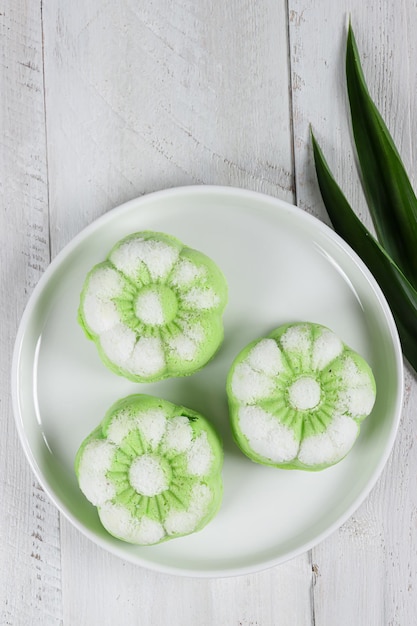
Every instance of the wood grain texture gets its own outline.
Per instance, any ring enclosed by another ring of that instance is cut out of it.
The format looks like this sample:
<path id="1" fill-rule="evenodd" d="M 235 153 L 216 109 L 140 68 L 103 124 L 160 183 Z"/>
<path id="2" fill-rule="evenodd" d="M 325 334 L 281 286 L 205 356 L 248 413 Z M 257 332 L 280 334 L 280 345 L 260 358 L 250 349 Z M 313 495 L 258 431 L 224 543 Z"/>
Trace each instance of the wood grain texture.
<path id="1" fill-rule="evenodd" d="M 127 0 L 117 4 L 91 0 L 74 2 L 69 10 L 65 2 L 49 3 L 44 9 L 45 51 L 45 74 L 52 251 L 53 256 L 85 225 L 117 204 L 146 192 L 179 185 L 209 183 L 238 186 L 263 191 L 292 202 L 293 188 L 288 62 L 287 16 L 285 3 L 270 0 L 259 5 L 249 1 L 218 4 L 161 2 L 152 4 Z M 63 520 L 61 538 L 64 624 L 96 623 L 117 624 L 122 610 L 124 624 L 149 624 L 187 626 L 193 624 L 273 624 L 276 615 L 282 617 L 282 624 L 309 623 L 311 612 L 311 568 L 308 554 L 272 572 L 225 581 L 203 581 L 159 575 L 122 562 L 92 545 Z M 94 595 L 88 592 L 94 579 Z"/>
<path id="2" fill-rule="evenodd" d="M 152 572 L 121 561 L 92 544 L 64 521 L 63 526 L 63 548 L 66 552 L 63 568 L 64 608 L 65 624 L 99 624 L 110 626 L 116 623 L 164 626 L 168 624 L 175 626 L 209 626 L 220 624 L 250 626 L 258 625 L 309 626 L 311 622 L 310 587 L 311 583 L 311 568 L 307 554 L 286 564 L 254 575 L 231 578 L 207 579 L 185 578 Z M 72 602 L 74 597 L 78 599 L 77 603 Z"/>
<path id="3" fill-rule="evenodd" d="M 49 262 L 48 199 L 44 100 L 41 13 L 40 5 L 18 1 L 2 3 L 0 14 L 1 42 L 1 183 L 0 187 L 1 199 L 0 228 L 2 243 L 0 250 L 0 277 L 2 300 L 0 360 L 0 500 L 1 504 L 0 527 L 0 624 L 19 626 L 29 624 L 50 625 L 62 623 L 59 516 L 31 472 L 18 441 L 10 401 L 10 363 L 14 339 L 20 317 L 29 295 Z"/>
<path id="4" fill-rule="evenodd" d="M 222 3 L 121 0 L 117 3 L 104 0 L 32 2 L 6 0 L 0 8 L 1 50 L 1 140 L 0 285 L 5 305 L 0 321 L 0 624 L 18 626 L 31 624 L 178 626 L 335 626 L 412 626 L 417 616 L 417 458 L 416 434 L 417 380 L 407 369 L 403 416 L 397 440 L 385 471 L 367 500 L 339 530 L 313 550 L 281 566 L 251 576 L 206 580 L 161 575 L 126 563 L 95 546 L 59 515 L 33 476 L 21 450 L 11 412 L 9 371 L 14 337 L 26 301 L 49 262 L 81 228 L 116 205 L 141 194 L 172 186 L 205 183 L 232 185 L 265 192 L 298 205 L 328 223 L 315 178 L 309 138 L 310 122 L 337 178 L 360 218 L 371 227 L 356 171 L 350 133 L 344 78 L 344 38 L 347 16 L 351 15 L 370 91 L 387 122 L 414 183 L 417 118 L 417 6 L 415 1 L 307 0 L 232 0 Z"/>
<path id="5" fill-rule="evenodd" d="M 293 184 L 291 152 L 285 3 L 269 0 L 260 4 L 249 1 L 221 3 L 161 2 L 151 4 L 129 0 L 118 3 L 104 3 L 99 0 L 76 0 L 69 11 L 66 2 L 48 3 L 45 9 L 45 61 L 51 208 L 51 228 L 53 253 L 85 225 L 100 214 L 126 200 L 147 192 L 179 185 L 210 183 L 239 186 L 267 192 L 291 201 Z"/>
<path id="6" fill-rule="evenodd" d="M 295 153 L 296 192 L 299 205 L 328 222 L 328 218 L 318 192 L 309 139 L 309 127 L 311 123 L 336 177 L 358 215 L 372 229 L 356 169 L 351 137 L 345 82 L 344 61 L 347 15 L 351 16 L 370 92 L 385 119 L 408 170 L 412 173 L 413 159 L 411 137 L 415 136 L 416 122 L 411 122 L 410 111 L 415 104 L 416 78 L 411 72 L 415 64 L 415 50 L 410 33 L 417 17 L 415 4 L 407 1 L 398 3 L 326 2 L 304 2 L 290 1 L 290 35 Z M 362 507 L 331 537 L 312 551 L 313 568 L 316 574 L 313 597 L 316 624 L 326 625 L 374 624 L 406 625 L 414 623 L 417 612 L 417 598 L 415 591 L 417 570 L 416 547 L 416 468 L 415 431 L 416 377 L 407 370 L 403 417 L 395 447 L 381 478 Z"/>

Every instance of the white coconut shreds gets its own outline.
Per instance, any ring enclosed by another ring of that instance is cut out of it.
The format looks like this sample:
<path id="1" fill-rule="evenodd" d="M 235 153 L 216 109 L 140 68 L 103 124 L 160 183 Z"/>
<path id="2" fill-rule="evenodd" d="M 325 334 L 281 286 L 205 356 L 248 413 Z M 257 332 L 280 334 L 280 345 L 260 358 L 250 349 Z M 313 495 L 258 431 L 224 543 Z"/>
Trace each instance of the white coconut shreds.
<path id="1" fill-rule="evenodd" d="M 343 343 L 335 334 L 327 330 L 323 330 L 322 334 L 314 341 L 312 359 L 312 365 L 315 370 L 321 370 L 325 367 L 343 352 Z"/>
<path id="2" fill-rule="evenodd" d="M 202 289 L 195 287 L 189 291 L 182 295 L 182 300 L 185 305 L 196 310 L 209 310 L 217 306 L 220 300 L 219 297 L 211 287 L 206 289 Z"/>
<path id="3" fill-rule="evenodd" d="M 232 392 L 238 401 L 249 404 L 261 399 L 266 398 L 273 392 L 275 385 L 273 379 L 260 372 L 253 370 L 248 363 L 244 361 L 236 366 L 232 379 Z"/>
<path id="4" fill-rule="evenodd" d="M 137 428 L 136 422 L 128 408 L 124 410 L 119 410 L 116 415 L 113 416 L 107 428 L 107 439 L 117 445 L 119 445 L 123 440 L 131 432 Z"/>
<path id="5" fill-rule="evenodd" d="M 337 409 L 341 412 L 345 412 L 352 416 L 357 417 L 369 414 L 373 407 L 376 396 L 375 391 L 367 374 L 359 370 L 353 359 L 347 358 L 344 364 L 342 376 L 343 380 L 343 387 L 338 395 Z"/>
<path id="6" fill-rule="evenodd" d="M 203 484 L 193 486 L 190 505 L 186 511 L 179 511 L 171 510 L 164 523 L 167 534 L 171 535 L 176 534 L 184 534 L 193 532 L 197 526 L 207 513 L 208 507 L 211 501 L 212 496 L 210 488 Z"/>
<path id="7" fill-rule="evenodd" d="M 104 527 L 112 534 L 128 542 L 144 545 L 150 545 L 159 542 L 165 536 L 165 532 L 161 523 L 144 516 L 139 520 L 133 517 L 125 507 L 108 502 L 104 506 L 99 509 L 99 515 Z"/>
<path id="8" fill-rule="evenodd" d="M 352 358 L 349 357 L 344 360 L 342 376 L 343 380 L 343 386 L 348 387 L 360 387 L 364 385 L 369 384 L 369 380 L 367 374 L 360 370 L 357 366 Z"/>
<path id="9" fill-rule="evenodd" d="M 191 446 L 193 434 L 188 418 L 184 416 L 178 416 L 167 421 L 166 428 L 162 443 L 162 448 L 164 451 L 169 450 L 174 450 L 177 454 L 186 451 Z"/>
<path id="10" fill-rule="evenodd" d="M 292 383 L 288 389 L 289 399 L 293 407 L 298 410 L 306 410 L 314 408 L 319 404 L 321 395 L 320 385 L 313 377 L 305 376 Z"/>
<path id="11" fill-rule="evenodd" d="M 181 333 L 167 340 L 168 345 L 170 349 L 174 352 L 176 356 L 182 360 L 187 361 L 192 361 L 195 357 L 198 351 L 198 347 L 195 342 L 184 334 Z"/>
<path id="12" fill-rule="evenodd" d="M 162 279 L 167 277 L 178 258 L 179 252 L 176 248 L 162 241 L 148 240 L 137 238 L 133 238 L 121 244 L 111 253 L 110 260 L 121 272 L 133 280 L 137 278 L 141 263 L 143 262 L 148 270 L 152 280 Z"/>
<path id="13" fill-rule="evenodd" d="M 192 443 L 187 452 L 187 471 L 192 475 L 201 477 L 206 475 L 209 473 L 213 459 L 213 454 L 205 432 L 202 432 Z"/>
<path id="14" fill-rule="evenodd" d="M 338 400 L 335 408 L 341 413 L 345 413 L 353 417 L 359 417 L 367 415 L 371 412 L 375 401 L 375 393 L 371 385 L 369 384 L 362 387 L 352 388 L 340 391 L 338 395 Z"/>
<path id="15" fill-rule="evenodd" d="M 172 285 L 179 288 L 184 288 L 188 286 L 196 280 L 204 277 L 207 273 L 204 267 L 199 268 L 189 261 L 185 259 L 181 259 L 176 265 L 168 282 Z"/>
<path id="16" fill-rule="evenodd" d="M 136 336 L 134 332 L 123 324 L 117 324 L 100 335 L 100 343 L 102 348 L 108 359 L 118 366 L 124 366 L 125 363 L 131 356 L 135 347 L 136 341 Z"/>
<path id="17" fill-rule="evenodd" d="M 104 266 L 96 268 L 88 280 L 88 294 L 101 300 L 107 300 L 119 296 L 123 293 L 124 285 L 124 281 L 121 275 L 113 267 Z"/>
<path id="18" fill-rule="evenodd" d="M 263 457 L 273 462 L 285 462 L 290 461 L 296 457 L 298 451 L 299 443 L 296 439 L 293 430 L 282 424 L 271 414 L 259 407 L 255 406 L 240 407 L 238 415 L 240 429 L 247 439 L 250 446 L 253 451 Z"/>
<path id="19" fill-rule="evenodd" d="M 325 464 L 334 464 L 343 458 L 349 451 L 353 445 L 359 432 L 359 428 L 355 421 L 346 416 L 341 415 L 334 418 L 326 431 L 320 434 L 307 437 L 301 442 L 300 450 L 298 456 L 300 462 L 310 466 Z"/>
<path id="20" fill-rule="evenodd" d="M 160 296 L 156 291 L 146 291 L 140 294 L 136 300 L 135 309 L 135 314 L 144 324 L 155 325 L 163 325 L 165 321 L 164 312 Z"/>
<path id="21" fill-rule="evenodd" d="M 79 465 L 79 482 L 80 488 L 89 501 L 96 506 L 101 504 L 114 497 L 116 492 L 114 484 L 106 479 L 106 474 L 111 466 L 116 450 L 115 446 L 108 441 L 95 439 L 88 443 L 85 447 L 82 453 Z"/>
<path id="22" fill-rule="evenodd" d="M 138 415 L 135 420 L 137 427 L 146 443 L 150 445 L 153 450 L 155 451 L 164 435 L 167 423 L 167 419 L 165 415 L 165 411 L 161 408 L 152 408 Z"/>
<path id="23" fill-rule="evenodd" d="M 186 336 L 188 337 L 198 345 L 199 345 L 204 341 L 205 337 L 205 332 L 203 326 L 198 322 L 191 324 L 186 323 L 188 322 L 179 321 L 178 323 L 180 327 L 183 331 Z"/>
<path id="24" fill-rule="evenodd" d="M 266 338 L 268 339 L 263 339 L 253 347 L 248 356 L 247 361 L 252 368 L 257 371 L 271 376 L 275 376 L 282 372 L 284 369 L 281 352 L 274 340 Z"/>
<path id="25" fill-rule="evenodd" d="M 157 374 L 166 367 L 166 363 L 161 340 L 157 337 L 141 337 L 136 344 L 131 356 L 125 363 L 125 369 L 134 374 L 142 376 L 152 376 Z"/>
<path id="26" fill-rule="evenodd" d="M 157 495 L 168 489 L 169 485 L 166 475 L 161 464 L 160 460 L 151 454 L 144 454 L 134 460 L 129 469 L 129 481 L 131 485 L 139 494 L 152 497 Z"/>
<path id="27" fill-rule="evenodd" d="M 279 340 L 285 351 L 296 353 L 297 355 L 304 356 L 309 354 L 311 349 L 311 337 L 309 328 L 304 325 L 299 325 L 297 326 L 289 327 L 283 334 Z"/>
<path id="28" fill-rule="evenodd" d="M 121 319 L 116 307 L 112 299 L 119 296 L 123 293 L 123 279 L 117 271 L 108 267 L 101 267 L 96 269 L 89 279 L 83 303 L 83 312 L 86 323 L 92 331 L 99 334 L 107 330 L 120 323 Z"/>

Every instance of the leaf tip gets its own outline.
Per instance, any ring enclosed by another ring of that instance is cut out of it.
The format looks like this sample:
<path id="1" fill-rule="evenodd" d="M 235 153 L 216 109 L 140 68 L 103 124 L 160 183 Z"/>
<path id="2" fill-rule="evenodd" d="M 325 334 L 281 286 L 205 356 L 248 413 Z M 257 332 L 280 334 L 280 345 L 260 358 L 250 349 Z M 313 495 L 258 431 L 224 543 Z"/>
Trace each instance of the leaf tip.
<path id="1" fill-rule="evenodd" d="M 311 124 L 310 126 L 310 133 L 313 151 L 314 158 L 315 162 L 317 162 L 317 158 L 321 156 L 321 150 L 317 140 L 315 136 Z"/>
<path id="2" fill-rule="evenodd" d="M 359 55 L 358 49 L 350 16 L 349 17 L 347 36 L 347 59 L 351 54 L 355 63 L 360 66 Z"/>
<path id="3" fill-rule="evenodd" d="M 352 27 L 351 25 L 352 23 L 351 14 L 350 12 L 346 14 L 346 25 L 348 33 L 350 31 Z"/>

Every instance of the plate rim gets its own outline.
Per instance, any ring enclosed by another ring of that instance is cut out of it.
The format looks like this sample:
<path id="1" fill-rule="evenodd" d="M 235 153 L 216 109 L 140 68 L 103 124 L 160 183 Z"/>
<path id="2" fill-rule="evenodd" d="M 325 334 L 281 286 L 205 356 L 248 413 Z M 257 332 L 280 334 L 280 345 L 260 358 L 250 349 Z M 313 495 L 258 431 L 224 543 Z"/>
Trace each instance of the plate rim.
<path id="1" fill-rule="evenodd" d="M 79 231 L 58 253 L 50 262 L 43 272 L 29 297 L 21 317 L 14 342 L 11 370 L 11 394 L 13 414 L 21 446 L 32 471 L 53 505 L 66 517 L 75 528 L 91 541 L 111 554 L 123 560 L 156 572 L 191 578 L 219 578 L 246 575 L 266 570 L 283 563 L 303 554 L 319 544 L 344 524 L 367 498 L 379 479 L 391 453 L 399 428 L 404 392 L 404 363 L 398 331 L 390 308 L 380 286 L 368 268 L 359 256 L 344 239 L 323 221 L 295 205 L 269 194 L 238 187 L 219 185 L 200 185 L 177 186 L 147 193 L 131 199 L 107 211 Z M 242 196 L 246 199 L 267 203 L 292 213 L 321 231 L 342 249 L 359 269 L 374 292 L 390 332 L 390 337 L 395 356 L 396 384 L 398 391 L 394 407 L 394 413 L 384 450 L 370 477 L 365 486 L 354 500 L 335 521 L 311 539 L 288 551 L 282 556 L 240 567 L 203 570 L 188 569 L 154 562 L 118 549 L 116 545 L 111 546 L 79 522 L 68 507 L 59 498 L 38 466 L 27 437 L 20 408 L 19 393 L 20 388 L 19 367 L 22 347 L 27 327 L 37 303 L 55 272 L 77 246 L 104 225 L 131 209 L 149 201 L 184 195 L 218 194 L 234 197 Z"/>

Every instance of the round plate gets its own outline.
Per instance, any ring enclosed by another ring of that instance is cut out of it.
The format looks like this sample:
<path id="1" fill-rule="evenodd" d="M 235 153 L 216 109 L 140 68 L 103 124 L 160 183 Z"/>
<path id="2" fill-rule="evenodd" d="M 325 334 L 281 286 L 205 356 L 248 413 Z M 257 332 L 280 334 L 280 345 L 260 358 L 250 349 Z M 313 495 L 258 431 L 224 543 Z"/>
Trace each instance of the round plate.
<path id="1" fill-rule="evenodd" d="M 15 418 L 23 447 L 35 474 L 54 503 L 78 529 L 96 543 L 124 559 L 159 571 L 194 576 L 228 576 L 256 571 L 283 562 L 312 547 L 342 524 L 364 500 L 379 476 L 391 450 L 399 422 L 403 389 L 403 371 L 401 350 L 393 318 L 378 285 L 355 253 L 330 228 L 301 210 L 269 196 L 227 187 L 195 186 L 157 192 L 129 202 L 103 216 L 78 235 L 51 263 L 32 295 L 22 319 L 15 346 L 12 381 Z M 114 243 L 127 234 L 142 230 L 162 231 L 207 254 L 221 267 L 229 283 L 229 302 L 225 315 L 225 342 L 217 355 L 203 370 L 193 376 L 140 385 L 116 376 L 103 365 L 92 342 L 87 341 L 76 320 L 79 297 L 85 276 L 93 265 L 103 260 Z M 317 473 L 281 470 L 253 463 L 239 451 L 231 436 L 225 390 L 226 375 L 236 354 L 251 340 L 265 335 L 280 325 L 292 321 L 313 321 L 327 326 L 370 362 L 377 384 L 377 401 L 372 415 L 364 422 L 360 435 L 351 453 L 338 465 Z M 113 538 L 102 528 L 95 510 L 79 490 L 73 468 L 75 454 L 82 440 L 98 425 L 110 405 L 123 396 L 139 392 L 158 396 L 201 412 L 214 423 L 223 438 L 225 452 L 223 504 L 217 516 L 200 532 L 155 546 L 136 547 Z"/>

